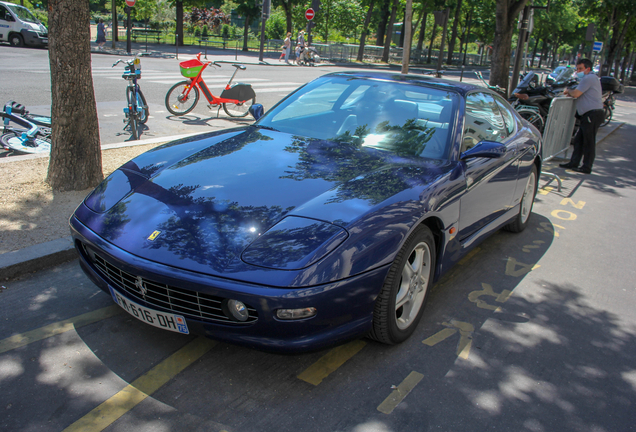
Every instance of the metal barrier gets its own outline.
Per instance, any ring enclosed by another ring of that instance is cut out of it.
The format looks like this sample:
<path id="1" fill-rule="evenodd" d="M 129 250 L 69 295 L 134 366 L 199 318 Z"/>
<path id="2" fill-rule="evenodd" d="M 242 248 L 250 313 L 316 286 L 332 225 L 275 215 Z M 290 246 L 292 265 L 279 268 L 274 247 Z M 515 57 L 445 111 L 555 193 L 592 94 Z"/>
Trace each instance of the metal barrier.
<path id="1" fill-rule="evenodd" d="M 576 110 L 575 103 L 575 99 L 568 97 L 557 97 L 552 100 L 549 110 L 548 116 L 544 130 L 542 152 L 544 163 L 560 154 L 568 151 L 575 123 L 575 114 Z M 561 180 L 557 175 L 547 172 L 541 173 L 553 177 L 558 181 L 558 191 L 561 192 Z"/>

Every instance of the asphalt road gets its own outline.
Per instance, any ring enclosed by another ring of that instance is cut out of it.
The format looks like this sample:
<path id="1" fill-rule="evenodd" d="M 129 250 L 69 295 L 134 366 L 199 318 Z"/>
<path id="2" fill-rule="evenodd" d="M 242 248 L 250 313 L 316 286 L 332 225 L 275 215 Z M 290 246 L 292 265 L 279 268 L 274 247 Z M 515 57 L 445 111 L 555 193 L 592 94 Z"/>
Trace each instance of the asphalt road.
<path id="1" fill-rule="evenodd" d="M 221 108 L 210 108 L 202 94 L 195 110 L 184 116 L 173 116 L 167 111 L 164 100 L 168 90 L 176 83 L 184 80 L 180 73 L 179 62 L 193 57 L 183 52 L 178 59 L 171 55 L 164 58 L 142 57 L 142 78 L 139 83 L 149 105 L 150 117 L 140 138 L 147 139 L 175 136 L 186 133 L 207 132 L 212 128 L 227 127 L 253 121 L 251 116 L 241 119 L 233 119 L 227 116 Z M 7 45 L 0 45 L 0 74 L 2 78 L 0 85 L 0 104 L 14 100 L 26 106 L 31 112 L 50 116 L 51 92 L 48 51 L 41 49 L 13 48 Z M 122 79 L 123 64 L 111 67 L 119 57 L 95 52 L 92 56 L 92 75 L 102 144 L 118 143 L 130 139 L 130 131 L 124 131 L 124 118 L 123 109 L 126 104 L 126 80 Z M 280 67 L 248 65 L 245 71 L 238 71 L 234 82 L 251 83 L 256 93 L 256 101 L 268 109 L 289 93 L 309 81 L 328 72 L 342 70 L 338 67 L 286 67 L 280 62 Z M 212 94 L 219 96 L 235 69 L 227 63 L 218 68 L 208 67 L 203 76 Z M 225 55 L 209 55 L 207 59 L 232 61 L 234 56 L 229 53 Z M 256 57 L 249 61 L 258 62 Z M 278 66 L 276 59 L 272 59 Z"/>
<path id="2" fill-rule="evenodd" d="M 0 431 L 169 431 L 173 430 L 229 432 L 312 431 L 394 432 L 403 431 L 628 431 L 636 429 L 636 302 L 633 215 L 636 210 L 636 148 L 632 145 L 636 129 L 633 104 L 623 103 L 619 109 L 631 112 L 631 120 L 599 144 L 593 176 L 565 172 L 553 163 L 545 167 L 564 179 L 561 193 L 549 177 L 542 177 L 530 225 L 522 234 L 500 232 L 484 242 L 436 285 L 415 335 L 401 345 L 389 347 L 364 339 L 323 351 L 295 356 L 275 355 L 198 338 L 169 333 L 141 323 L 118 308 L 83 275 L 76 261 L 1 284 L 0 291 Z M 290 82 L 298 71 L 281 68 L 249 67 L 260 72 L 252 76 Z M 99 104 L 110 95 L 109 103 L 123 103 L 124 81 L 110 79 L 112 92 L 96 89 Z M 169 84 L 141 83 L 147 96 L 158 106 Z M 46 95 L 45 84 L 38 90 L 22 89 L 23 102 Z M 6 63 L 3 59 L 0 97 L 7 96 Z M 143 68 L 159 68 L 149 58 Z M 308 74 L 325 72 L 306 69 Z"/>

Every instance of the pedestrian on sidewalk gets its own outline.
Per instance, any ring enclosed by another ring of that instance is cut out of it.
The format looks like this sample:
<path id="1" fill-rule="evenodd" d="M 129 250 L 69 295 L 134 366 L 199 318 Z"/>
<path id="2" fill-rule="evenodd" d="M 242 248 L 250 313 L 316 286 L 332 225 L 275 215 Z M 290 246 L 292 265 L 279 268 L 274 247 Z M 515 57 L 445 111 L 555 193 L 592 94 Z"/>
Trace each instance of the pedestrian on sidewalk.
<path id="1" fill-rule="evenodd" d="M 588 174 L 592 173 L 592 168 L 595 157 L 596 135 L 599 128 L 604 119 L 604 114 L 602 98 L 602 91 L 599 77 L 595 74 L 591 73 L 593 65 L 589 59 L 581 59 L 576 62 L 576 67 L 579 83 L 576 89 L 565 89 L 564 94 L 576 98 L 577 117 L 580 123 L 579 129 L 575 135 L 573 144 L 574 148 L 570 161 L 559 165 L 564 168 L 568 168 L 581 173 Z M 582 158 L 583 164 L 579 166 Z"/>
<path id="2" fill-rule="evenodd" d="M 101 18 L 100 17 L 99 22 L 97 28 L 97 36 L 96 41 L 99 50 L 103 50 L 106 42 L 106 30 L 107 26 L 104 23 L 103 19 Z"/>
<path id="3" fill-rule="evenodd" d="M 284 56 L 286 64 L 290 65 L 289 59 L 291 50 L 291 39 L 292 33 L 288 32 L 286 37 L 284 41 L 283 48 L 282 46 L 283 51 L 280 58 L 279 57 L 279 62 Z"/>
<path id="4" fill-rule="evenodd" d="M 299 62 L 299 59 L 302 51 L 304 50 L 305 46 L 304 32 L 305 31 L 301 30 L 298 35 L 296 49 L 295 51 L 296 55 L 296 63 L 298 66 Z"/>

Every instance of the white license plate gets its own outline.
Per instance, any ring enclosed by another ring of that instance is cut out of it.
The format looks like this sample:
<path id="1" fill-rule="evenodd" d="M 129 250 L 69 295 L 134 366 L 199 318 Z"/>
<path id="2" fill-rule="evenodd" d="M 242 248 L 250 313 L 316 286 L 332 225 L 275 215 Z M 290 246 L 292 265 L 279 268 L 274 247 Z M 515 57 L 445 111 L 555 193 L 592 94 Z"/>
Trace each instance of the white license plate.
<path id="1" fill-rule="evenodd" d="M 145 323 L 162 329 L 185 334 L 190 334 L 185 320 L 183 316 L 158 311 L 148 308 L 128 299 L 109 286 L 109 289 L 114 300 L 118 305 L 132 316 Z"/>

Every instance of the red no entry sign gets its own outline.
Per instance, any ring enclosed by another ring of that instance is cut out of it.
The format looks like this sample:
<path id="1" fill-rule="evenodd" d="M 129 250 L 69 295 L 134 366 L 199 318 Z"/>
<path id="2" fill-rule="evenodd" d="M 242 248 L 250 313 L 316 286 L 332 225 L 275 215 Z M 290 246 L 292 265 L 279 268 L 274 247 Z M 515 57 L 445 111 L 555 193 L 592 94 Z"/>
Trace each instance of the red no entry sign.
<path id="1" fill-rule="evenodd" d="M 125 0 L 126 5 L 130 7 L 133 7 L 135 4 L 136 0 Z"/>
<path id="2" fill-rule="evenodd" d="M 311 20 L 314 18 L 315 14 L 314 10 L 312 8 L 308 8 L 305 13 L 305 16 L 307 20 Z"/>

